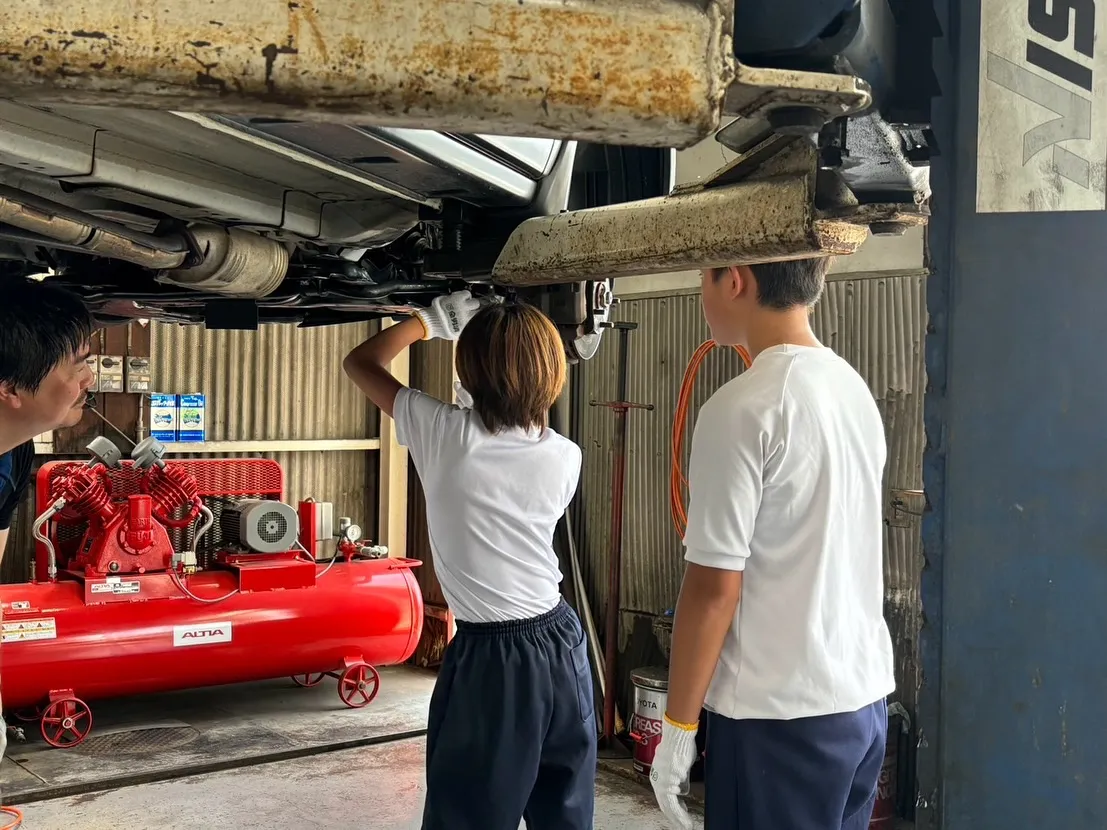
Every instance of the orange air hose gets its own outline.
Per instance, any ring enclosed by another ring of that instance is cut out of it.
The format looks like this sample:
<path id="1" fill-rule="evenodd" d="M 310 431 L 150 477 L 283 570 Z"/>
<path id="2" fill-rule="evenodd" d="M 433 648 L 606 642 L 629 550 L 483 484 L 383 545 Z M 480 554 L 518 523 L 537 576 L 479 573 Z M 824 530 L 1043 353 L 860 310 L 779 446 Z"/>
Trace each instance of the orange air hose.
<path id="1" fill-rule="evenodd" d="M 23 813 L 17 808 L 9 806 L 0 806 L 0 814 L 11 817 L 12 821 L 0 827 L 0 830 L 15 830 L 21 826 L 24 819 Z"/>
<path id="2" fill-rule="evenodd" d="M 671 459 L 670 490 L 671 512 L 674 525 L 683 539 L 687 524 L 687 517 L 685 501 L 685 492 L 687 488 L 687 480 L 682 468 L 683 450 L 683 442 L 697 374 L 705 357 L 717 347 L 714 341 L 708 340 L 699 346 L 690 359 L 683 378 L 674 415 L 671 437 Z M 741 358 L 746 368 L 750 367 L 752 361 L 748 352 L 744 347 L 736 346 L 734 348 Z"/>

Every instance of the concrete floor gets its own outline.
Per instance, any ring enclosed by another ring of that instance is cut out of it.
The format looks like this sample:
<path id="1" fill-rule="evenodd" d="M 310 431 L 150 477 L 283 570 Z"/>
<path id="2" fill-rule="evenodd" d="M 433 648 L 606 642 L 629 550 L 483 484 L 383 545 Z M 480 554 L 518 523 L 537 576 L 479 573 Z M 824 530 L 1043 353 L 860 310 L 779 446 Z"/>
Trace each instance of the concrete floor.
<path id="1" fill-rule="evenodd" d="M 315 688 L 300 688 L 287 679 L 92 703 L 94 727 L 85 743 L 73 749 L 52 749 L 44 743 L 36 724 L 23 724 L 27 742 L 11 740 L 0 770 L 0 788 L 6 803 L 21 803 L 187 775 L 307 754 L 325 746 L 344 749 L 368 742 L 415 735 L 425 729 L 428 705 L 435 674 L 410 667 L 382 668 L 380 695 L 364 709 L 350 710 L 339 700 L 334 679 L 328 679 Z"/>
<path id="2" fill-rule="evenodd" d="M 116 830 L 184 830 L 195 826 L 277 830 L 310 827 L 331 828 L 356 826 L 368 830 L 418 830 L 424 794 L 424 740 L 417 738 L 240 769 L 31 804 L 24 807 L 24 830 Z M 665 830 L 658 810 L 647 788 L 603 771 L 597 778 L 596 830 Z"/>
<path id="3" fill-rule="evenodd" d="M 282 680 L 95 703 L 95 728 L 86 744 L 71 750 L 47 748 L 34 726 L 26 726 L 27 743 L 11 742 L 0 770 L 0 787 L 6 803 L 20 804 L 25 814 L 24 830 L 116 830 L 183 830 L 197 826 L 272 829 L 351 826 L 401 830 L 419 828 L 423 798 L 423 738 L 410 737 L 425 727 L 434 674 L 404 666 L 382 670 L 381 695 L 364 710 L 349 710 L 338 700 L 333 681 L 306 690 Z M 648 787 L 633 775 L 629 762 L 605 760 L 598 776 L 596 830 L 665 830 Z M 701 787 L 693 786 L 693 797 L 701 796 Z"/>

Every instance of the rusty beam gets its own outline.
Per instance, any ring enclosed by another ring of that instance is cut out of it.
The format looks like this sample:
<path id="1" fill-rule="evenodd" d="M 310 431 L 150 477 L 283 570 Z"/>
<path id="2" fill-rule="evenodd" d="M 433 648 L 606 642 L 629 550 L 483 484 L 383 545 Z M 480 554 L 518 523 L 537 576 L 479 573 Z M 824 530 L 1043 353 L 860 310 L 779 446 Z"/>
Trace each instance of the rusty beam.
<path id="1" fill-rule="evenodd" d="M 561 137 L 647 146 L 686 147 L 710 135 L 718 125 L 724 97 L 734 73 L 732 0 L 299 0 L 74 0 L 66 3 L 37 0 L 7 0 L 0 7 L 0 96 L 34 104 L 73 104 L 327 120 L 472 133 Z"/>
<path id="2" fill-rule="evenodd" d="M 868 236 L 868 215 L 855 220 L 848 208 L 835 207 L 833 214 L 815 208 L 818 177 L 813 147 L 804 145 L 787 149 L 765 161 L 757 149 L 703 183 L 680 188 L 667 197 L 529 219 L 516 228 L 493 268 L 492 279 L 499 284 L 520 286 L 574 282 L 591 279 L 627 277 L 809 257 L 853 254 Z M 745 167 L 752 168 L 742 179 L 736 176 Z"/>

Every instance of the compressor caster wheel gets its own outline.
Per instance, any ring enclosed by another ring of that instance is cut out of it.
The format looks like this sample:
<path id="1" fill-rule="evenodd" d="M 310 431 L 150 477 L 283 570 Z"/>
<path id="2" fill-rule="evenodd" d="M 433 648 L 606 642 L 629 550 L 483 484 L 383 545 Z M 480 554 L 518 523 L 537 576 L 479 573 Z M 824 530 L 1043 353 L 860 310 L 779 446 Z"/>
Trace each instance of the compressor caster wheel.
<path id="1" fill-rule="evenodd" d="M 299 686 L 305 688 L 315 687 L 321 683 L 327 675 L 324 673 L 315 673 L 311 674 L 305 674 L 292 676 L 292 681 Z"/>
<path id="2" fill-rule="evenodd" d="M 43 713 L 43 706 L 16 710 L 10 713 L 13 720 L 24 723 L 35 723 L 41 720 Z"/>
<path id="3" fill-rule="evenodd" d="M 91 731 L 93 721 L 90 707 L 83 701 L 75 697 L 59 699 L 47 705 L 41 718 L 41 732 L 47 743 L 56 748 L 72 748 L 82 743 Z"/>
<path id="4" fill-rule="evenodd" d="M 375 668 L 365 663 L 348 667 L 339 677 L 338 692 L 342 701 L 350 708 L 363 708 L 373 701 L 379 691 L 380 681 L 379 675 Z"/>

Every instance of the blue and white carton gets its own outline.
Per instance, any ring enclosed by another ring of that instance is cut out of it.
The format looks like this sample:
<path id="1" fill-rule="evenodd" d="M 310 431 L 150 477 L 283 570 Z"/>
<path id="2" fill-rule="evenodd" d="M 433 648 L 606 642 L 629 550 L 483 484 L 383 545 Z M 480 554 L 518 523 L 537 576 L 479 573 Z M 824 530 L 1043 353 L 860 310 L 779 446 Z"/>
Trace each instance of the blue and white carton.
<path id="1" fill-rule="evenodd" d="M 184 443 L 201 443 L 206 440 L 205 435 L 205 394 L 183 394 L 178 397 L 178 441 Z"/>
<path id="2" fill-rule="evenodd" d="M 150 394 L 150 406 L 151 436 L 161 442 L 176 442 L 178 438 L 178 413 L 177 396 L 169 394 Z"/>

